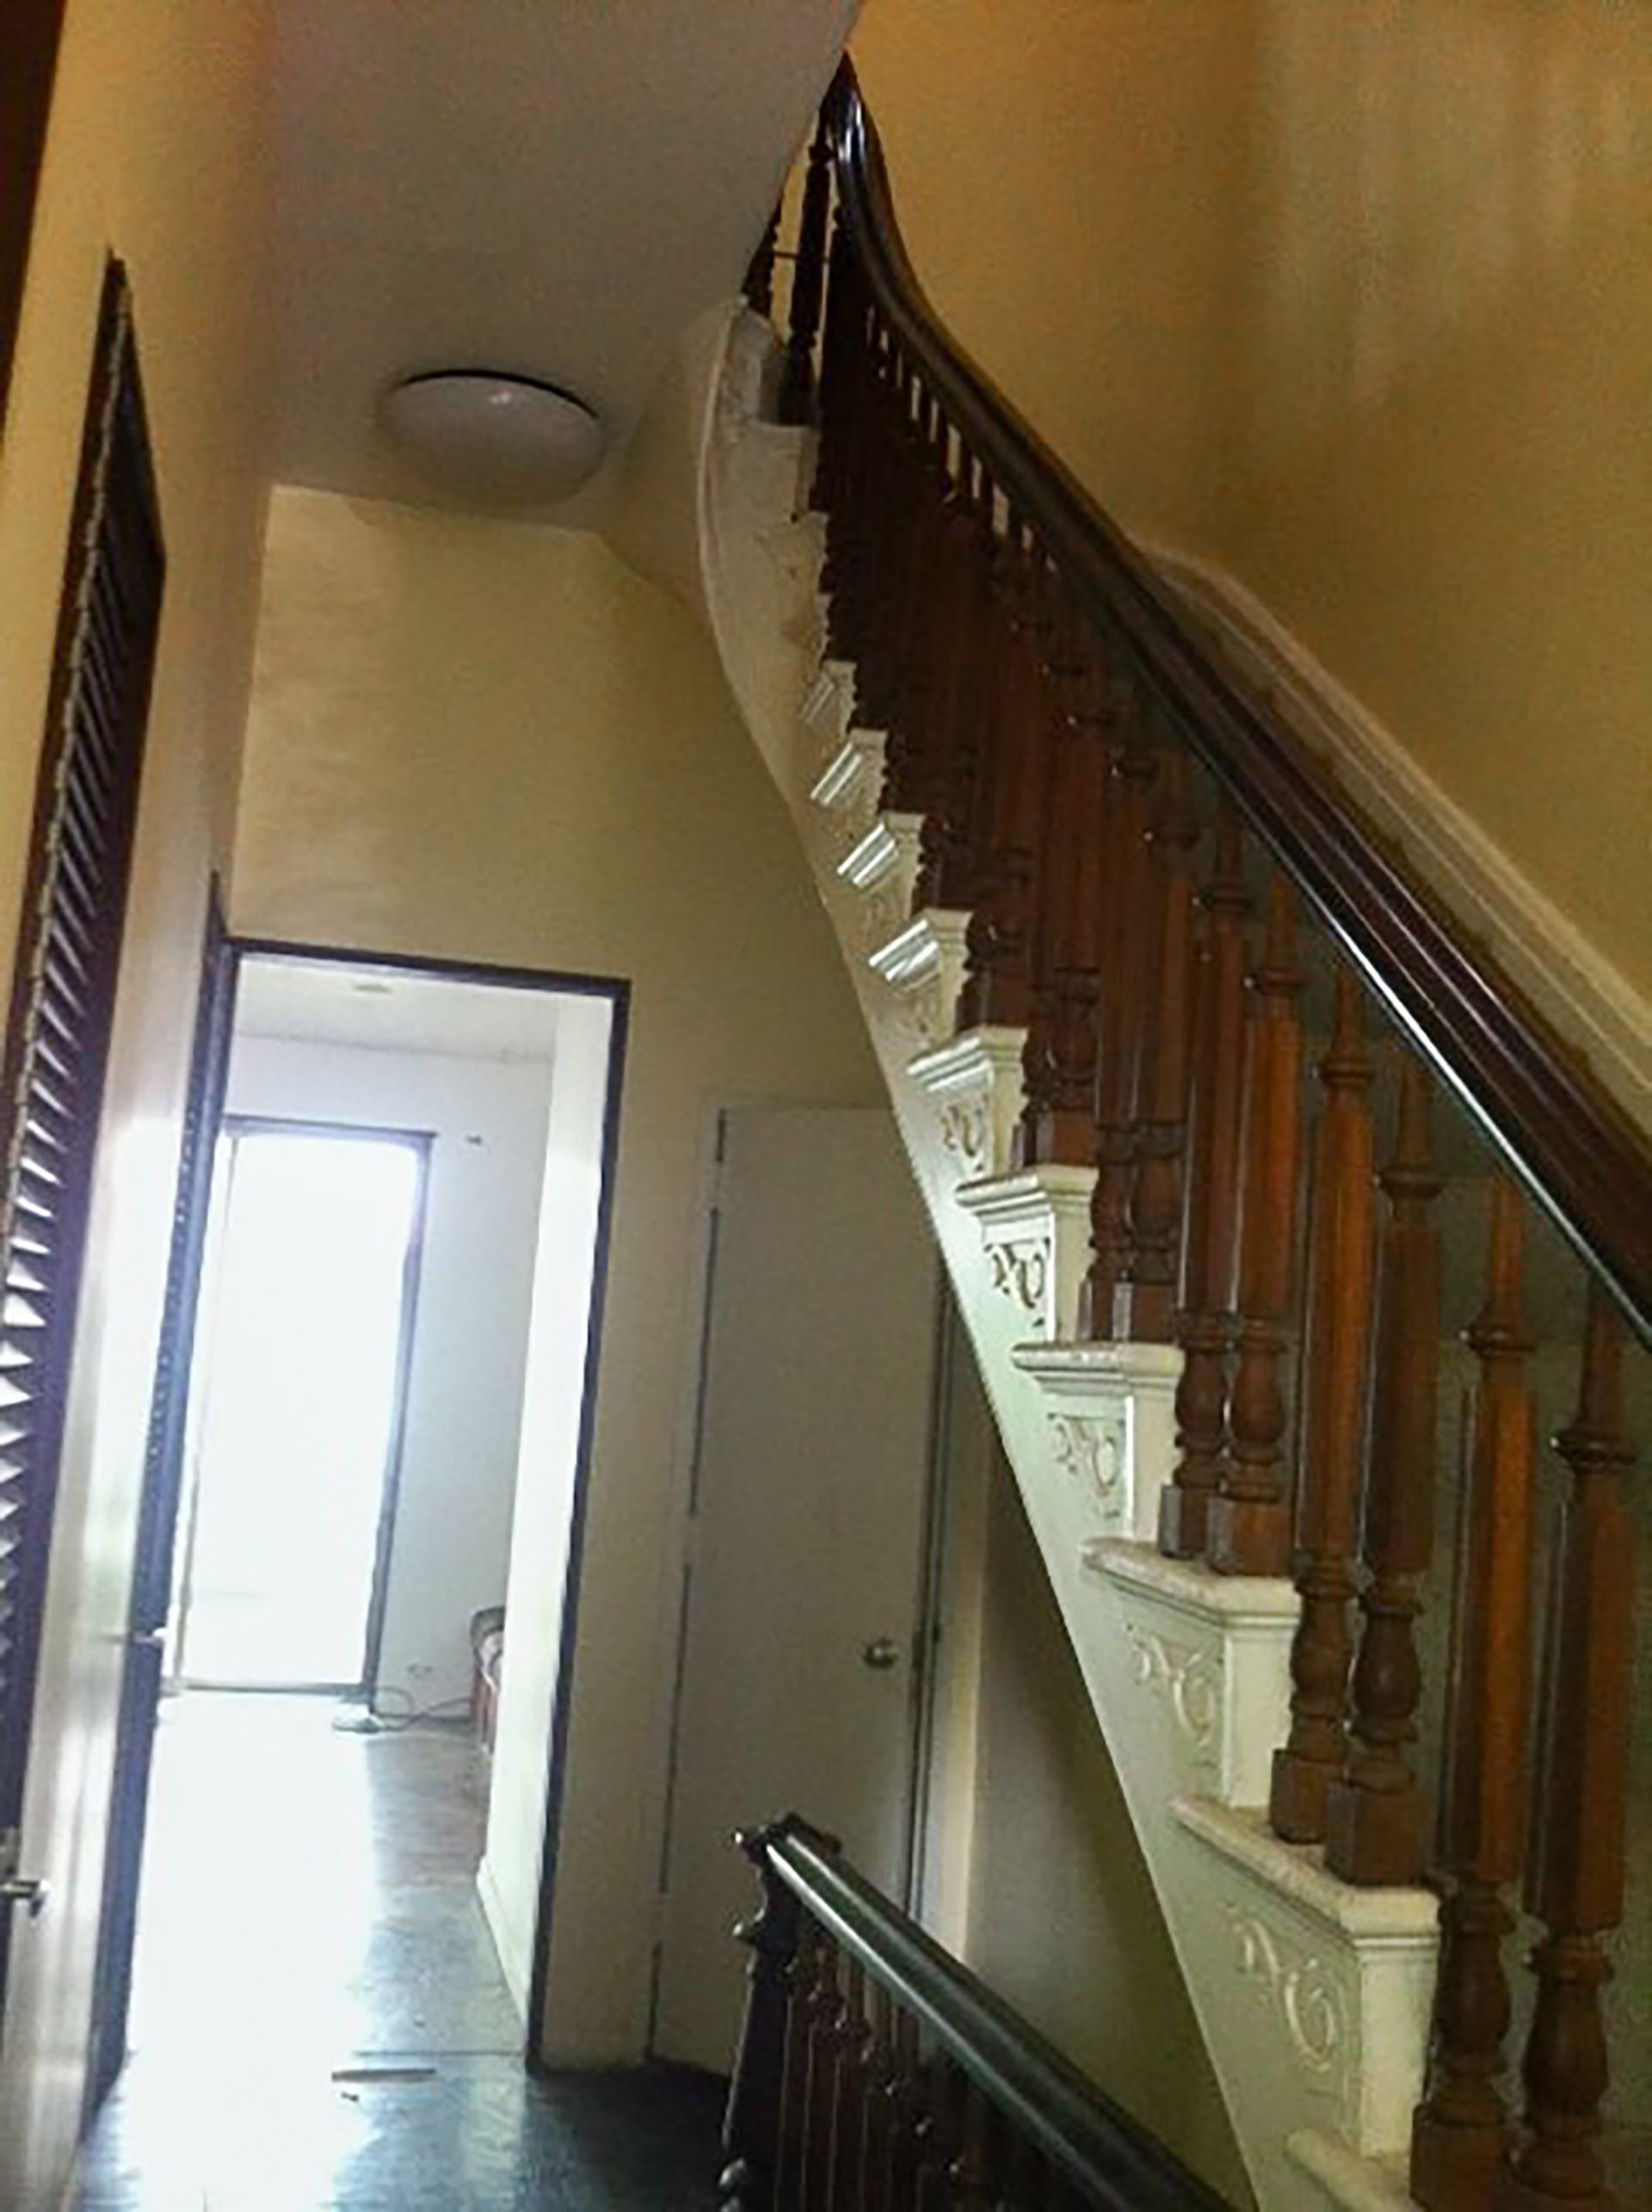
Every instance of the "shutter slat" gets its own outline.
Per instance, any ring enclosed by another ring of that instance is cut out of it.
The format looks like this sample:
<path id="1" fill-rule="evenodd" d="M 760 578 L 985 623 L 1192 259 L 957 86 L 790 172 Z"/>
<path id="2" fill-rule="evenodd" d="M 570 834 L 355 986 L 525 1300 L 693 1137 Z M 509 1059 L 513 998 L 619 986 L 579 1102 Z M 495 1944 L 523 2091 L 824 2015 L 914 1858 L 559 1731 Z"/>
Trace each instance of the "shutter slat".
<path id="1" fill-rule="evenodd" d="M 88 859 L 95 862 L 101 874 L 104 865 L 113 797 L 95 774 L 89 761 L 77 757 L 71 767 L 62 794 L 64 829 L 72 829 Z"/>
<path id="2" fill-rule="evenodd" d="M 89 945 L 80 933 L 65 926 L 62 913 L 54 911 L 47 931 L 44 965 L 47 972 L 62 969 L 75 977 L 82 989 L 90 989 L 94 981 Z"/>
<path id="3" fill-rule="evenodd" d="M 84 909 L 77 902 L 62 895 L 53 897 L 51 905 L 48 927 L 52 936 L 71 943 L 84 964 L 89 965 L 96 958 L 96 940 L 91 909 Z"/>
<path id="4" fill-rule="evenodd" d="M 98 870 L 68 837 L 59 835 L 52 837 L 52 855 L 55 879 L 52 894 L 54 900 L 62 899 L 86 932 L 89 950 L 95 952 L 96 942 L 96 917 L 102 909 L 102 897 Z"/>
<path id="5" fill-rule="evenodd" d="M 89 829 L 74 809 L 66 804 L 59 812 L 56 826 L 56 851 L 60 866 L 67 860 L 92 912 L 96 912 L 104 897 L 106 861 L 101 833 Z"/>

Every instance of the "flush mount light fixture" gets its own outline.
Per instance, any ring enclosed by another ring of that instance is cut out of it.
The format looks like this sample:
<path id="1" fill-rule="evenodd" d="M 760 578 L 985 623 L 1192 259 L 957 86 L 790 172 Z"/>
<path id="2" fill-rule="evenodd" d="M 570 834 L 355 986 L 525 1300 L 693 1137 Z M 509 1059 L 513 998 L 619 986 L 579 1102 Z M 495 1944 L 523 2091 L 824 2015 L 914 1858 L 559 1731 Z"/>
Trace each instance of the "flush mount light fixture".
<path id="1" fill-rule="evenodd" d="M 541 380 L 484 370 L 450 370 L 410 376 L 386 390 L 379 404 L 379 422 L 430 482 L 462 498 L 500 503 L 542 504 L 564 500 L 589 478 L 601 458 L 607 435 L 599 417 L 574 395 Z"/>

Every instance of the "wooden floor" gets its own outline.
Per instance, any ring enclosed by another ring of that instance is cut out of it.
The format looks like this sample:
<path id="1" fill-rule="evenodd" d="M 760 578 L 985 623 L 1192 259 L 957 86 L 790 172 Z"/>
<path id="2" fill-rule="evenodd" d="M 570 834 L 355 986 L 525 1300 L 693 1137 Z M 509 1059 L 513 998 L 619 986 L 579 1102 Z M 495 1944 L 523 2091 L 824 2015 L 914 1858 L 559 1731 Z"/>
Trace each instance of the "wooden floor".
<path id="1" fill-rule="evenodd" d="M 157 1756 L 133 2022 L 133 2056 L 82 2157 L 77 2205 L 96 2212 L 512 2212 L 534 2206 L 569 2212 L 688 2212 L 713 2200 L 720 2090 L 704 2077 L 669 2069 L 533 2080 L 523 2068 L 521 2027 L 501 1977 L 472 1886 L 484 1820 L 485 1763 L 462 1728 L 432 1724 L 370 1737 L 335 1733 L 325 1700 L 194 1693 L 166 1707 Z"/>

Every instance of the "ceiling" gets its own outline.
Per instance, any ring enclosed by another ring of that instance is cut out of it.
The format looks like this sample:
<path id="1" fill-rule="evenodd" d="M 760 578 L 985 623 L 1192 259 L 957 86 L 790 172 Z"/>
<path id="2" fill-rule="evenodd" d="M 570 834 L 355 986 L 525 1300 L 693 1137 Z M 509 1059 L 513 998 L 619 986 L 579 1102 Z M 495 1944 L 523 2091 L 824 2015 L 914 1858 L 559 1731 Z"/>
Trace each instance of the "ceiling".
<path id="1" fill-rule="evenodd" d="M 732 296 L 847 35 L 854 0 L 297 0 L 272 8 L 275 324 L 280 352 L 274 472 L 278 479 L 356 494 L 420 499 L 432 496 L 374 428 L 378 394 L 399 375 L 446 367 L 484 366 L 553 381 L 582 395 L 623 448 L 677 335 L 700 311 Z M 611 461 L 581 505 L 599 504 Z"/>
<path id="2" fill-rule="evenodd" d="M 479 983 L 402 969 L 250 953 L 241 963 L 237 988 L 235 1034 L 340 1044 L 384 1051 L 435 1052 L 470 1058 L 546 1062 L 552 1057 L 557 1011 L 562 995 L 546 990 Z"/>

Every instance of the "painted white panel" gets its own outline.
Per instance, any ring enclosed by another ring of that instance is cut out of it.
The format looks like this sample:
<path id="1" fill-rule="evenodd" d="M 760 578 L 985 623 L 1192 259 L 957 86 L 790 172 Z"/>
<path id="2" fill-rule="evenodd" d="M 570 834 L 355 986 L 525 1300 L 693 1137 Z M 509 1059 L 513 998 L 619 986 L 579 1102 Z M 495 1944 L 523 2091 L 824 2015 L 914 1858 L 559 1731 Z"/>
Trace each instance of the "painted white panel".
<path id="1" fill-rule="evenodd" d="M 485 1851 L 478 1883 L 508 1982 L 526 2020 L 539 1899 L 546 1821 L 549 1739 L 558 1693 L 598 1220 L 612 1010 L 607 1000 L 570 999 L 558 1021 L 557 1075 L 551 1101 L 537 1237 L 518 1472 L 511 1531 L 507 1627 Z"/>
<path id="2" fill-rule="evenodd" d="M 536 1217 L 552 1077 L 549 1065 L 395 1052 L 238 1035 L 230 1071 L 228 1111 L 432 1132 L 423 1250 L 379 1668 L 381 1702 L 387 1712 L 424 1708 L 466 1697 L 472 1669 L 467 1623 L 473 1610 L 503 1600 L 533 1281 Z"/>
<path id="3" fill-rule="evenodd" d="M 700 1436 L 656 2047 L 658 2055 L 725 2071 L 735 2047 L 746 1959 L 729 1932 L 754 1901 L 751 1872 L 729 1846 L 730 1831 L 792 1809 L 839 1838 L 855 1864 L 884 1889 L 900 1894 L 909 1804 L 914 1646 L 930 1439 L 937 1289 L 935 1252 L 891 1118 L 884 1109 L 737 1109 L 726 1114 Z M 864 1664 L 863 1648 L 880 1638 L 897 1647 L 897 1662 L 885 1671 Z"/>

